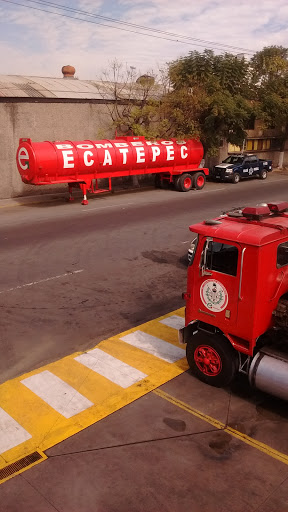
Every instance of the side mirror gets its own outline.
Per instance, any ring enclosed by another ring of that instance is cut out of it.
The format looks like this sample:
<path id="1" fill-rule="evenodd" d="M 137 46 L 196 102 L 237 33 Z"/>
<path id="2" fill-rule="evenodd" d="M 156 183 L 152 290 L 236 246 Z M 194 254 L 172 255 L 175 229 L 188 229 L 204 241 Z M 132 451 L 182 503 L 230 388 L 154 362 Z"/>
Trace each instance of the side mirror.
<path id="1" fill-rule="evenodd" d="M 200 266 L 200 272 L 202 276 L 211 276 L 212 274 L 212 272 L 207 271 L 207 256 L 209 248 L 209 244 L 213 241 L 213 238 L 209 238 L 211 237 L 207 238 L 205 244 L 202 254 Z"/>
<path id="2" fill-rule="evenodd" d="M 191 241 L 190 247 L 188 251 L 188 265 L 192 265 L 194 258 L 196 250 L 198 243 L 198 236 Z"/>

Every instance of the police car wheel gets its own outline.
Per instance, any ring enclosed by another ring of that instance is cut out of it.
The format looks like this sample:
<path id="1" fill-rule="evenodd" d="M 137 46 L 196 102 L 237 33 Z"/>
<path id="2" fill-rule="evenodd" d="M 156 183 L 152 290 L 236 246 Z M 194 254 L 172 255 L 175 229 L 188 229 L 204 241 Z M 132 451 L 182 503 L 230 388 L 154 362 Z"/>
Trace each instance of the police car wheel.
<path id="1" fill-rule="evenodd" d="M 264 169 L 260 171 L 259 175 L 260 179 L 266 179 L 267 177 L 267 171 Z"/>
<path id="2" fill-rule="evenodd" d="M 186 345 L 186 355 L 189 366 L 193 375 L 203 382 L 216 387 L 220 387 L 228 385 L 234 378 L 239 368 L 239 359 L 238 354 L 227 339 L 222 334 L 212 334 L 199 330 Z"/>
<path id="3" fill-rule="evenodd" d="M 238 173 L 234 173 L 232 178 L 232 182 L 235 184 L 239 183 L 240 179 L 240 175 Z"/>

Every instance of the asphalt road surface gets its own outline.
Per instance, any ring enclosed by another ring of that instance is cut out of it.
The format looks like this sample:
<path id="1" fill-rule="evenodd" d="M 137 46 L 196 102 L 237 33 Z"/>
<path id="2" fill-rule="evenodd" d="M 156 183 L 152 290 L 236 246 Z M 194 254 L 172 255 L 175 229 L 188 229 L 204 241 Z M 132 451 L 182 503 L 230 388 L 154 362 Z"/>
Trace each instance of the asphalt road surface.
<path id="1" fill-rule="evenodd" d="M 90 200 L 85 208 L 78 202 L 66 205 L 60 201 L 0 208 L 1 271 L 0 294 L 1 321 L 0 326 L 0 383 L 74 352 L 87 349 L 104 339 L 183 306 L 181 295 L 186 287 L 187 252 L 191 238 L 188 225 L 217 215 L 234 207 L 288 199 L 288 175 L 275 172 L 264 181 L 256 179 L 237 184 L 208 183 L 203 190 L 184 193 L 168 190 L 143 190 L 99 196 Z M 151 393 L 50 450 L 47 461 L 0 486 L 0 511 L 59 511 L 63 512 L 176 511 L 287 511 L 287 465 L 234 439 L 225 432 L 215 428 L 182 407 Z M 194 380 L 188 372 L 162 387 L 170 394 L 226 424 L 229 415 L 230 423 L 251 437 L 255 432 L 255 425 L 261 425 L 259 440 L 281 452 L 288 453 L 288 445 L 284 432 L 287 427 L 287 413 L 281 401 L 272 400 L 252 391 L 241 381 L 231 390 L 214 390 Z"/>

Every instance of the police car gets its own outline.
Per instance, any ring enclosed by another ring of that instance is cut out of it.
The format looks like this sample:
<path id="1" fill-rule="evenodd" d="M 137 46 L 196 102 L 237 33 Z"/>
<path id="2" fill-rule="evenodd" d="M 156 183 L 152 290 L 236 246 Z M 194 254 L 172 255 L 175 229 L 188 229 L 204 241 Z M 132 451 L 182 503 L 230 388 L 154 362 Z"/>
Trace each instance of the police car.
<path id="1" fill-rule="evenodd" d="M 255 154 L 231 154 L 221 163 L 215 166 L 210 174 L 211 179 L 223 181 L 231 181 L 234 183 L 238 183 L 240 179 L 258 176 L 262 179 L 267 179 L 268 172 L 272 172 L 272 161 L 260 159 Z"/>

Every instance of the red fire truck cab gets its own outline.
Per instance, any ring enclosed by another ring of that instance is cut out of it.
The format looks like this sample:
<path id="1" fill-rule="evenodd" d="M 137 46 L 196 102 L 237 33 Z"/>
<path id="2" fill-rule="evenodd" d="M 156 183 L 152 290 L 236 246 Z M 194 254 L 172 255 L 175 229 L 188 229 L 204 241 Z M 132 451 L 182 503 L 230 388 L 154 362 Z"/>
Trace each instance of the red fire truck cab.
<path id="1" fill-rule="evenodd" d="M 187 343 L 186 352 L 188 362 L 193 374 L 203 381 L 216 386 L 228 385 L 239 371 L 247 374 L 252 385 L 284 399 L 288 398 L 288 202 L 283 202 L 234 210 L 213 220 L 209 220 L 190 226 L 190 230 L 197 235 L 193 242 L 194 250 L 189 264 L 187 290 L 183 295 L 186 302 L 185 327 L 179 332 L 180 342 Z"/>

